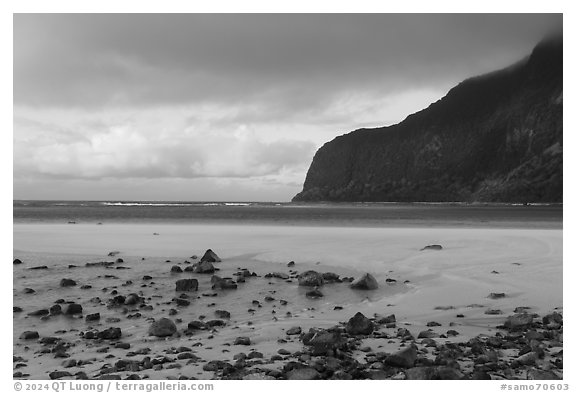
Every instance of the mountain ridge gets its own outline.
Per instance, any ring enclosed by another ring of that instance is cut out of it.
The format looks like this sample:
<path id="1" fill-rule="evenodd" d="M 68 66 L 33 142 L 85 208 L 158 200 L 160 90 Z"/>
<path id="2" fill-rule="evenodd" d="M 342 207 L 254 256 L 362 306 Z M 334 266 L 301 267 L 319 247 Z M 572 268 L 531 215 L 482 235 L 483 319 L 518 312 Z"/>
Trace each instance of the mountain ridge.
<path id="1" fill-rule="evenodd" d="M 557 36 L 540 42 L 529 56 L 506 68 L 466 79 L 451 89 L 444 97 L 425 108 L 408 116 L 400 123 L 385 127 L 359 129 L 337 137 L 323 145 L 316 153 L 307 174 L 302 192 L 293 197 L 293 201 L 335 201 L 358 202 L 396 201 L 401 202 L 562 202 L 562 79 L 562 37 Z"/>

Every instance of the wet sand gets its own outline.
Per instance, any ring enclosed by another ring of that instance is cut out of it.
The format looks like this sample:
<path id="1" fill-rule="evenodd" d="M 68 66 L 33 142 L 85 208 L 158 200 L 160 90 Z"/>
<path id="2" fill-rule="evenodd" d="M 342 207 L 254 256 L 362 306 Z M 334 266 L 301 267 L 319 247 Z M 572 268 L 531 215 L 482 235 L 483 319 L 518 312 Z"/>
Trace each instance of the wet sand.
<path id="1" fill-rule="evenodd" d="M 399 328 L 407 328 L 415 337 L 423 330 L 431 329 L 440 336 L 434 338 L 439 344 L 465 342 L 481 334 L 494 335 L 517 307 L 524 306 L 539 316 L 562 310 L 562 231 L 557 229 L 419 228 L 359 228 L 274 226 L 117 224 L 103 225 L 15 224 L 14 229 L 14 257 L 24 262 L 14 266 L 13 305 L 23 309 L 14 313 L 14 356 L 23 358 L 13 364 L 25 379 L 46 379 L 52 371 L 84 372 L 90 379 L 108 374 L 124 378 L 133 374 L 152 379 L 201 378 L 223 377 L 222 370 L 212 371 L 206 363 L 216 360 L 236 364 L 239 353 L 259 352 L 242 371 L 241 375 L 285 377 L 269 370 L 283 370 L 288 363 L 300 359 L 306 349 L 299 335 L 285 335 L 289 328 L 299 326 L 304 333 L 310 328 L 329 328 L 347 321 L 359 312 L 376 322 L 383 316 L 396 315 L 396 326 L 378 325 L 377 333 L 363 336 L 360 345 L 348 352 L 360 364 L 381 372 L 375 354 L 390 354 L 405 346 L 407 341 L 394 339 Z M 211 290 L 210 275 L 171 272 L 172 266 L 187 267 L 198 261 L 191 256 L 200 256 L 210 247 L 223 259 L 216 264 L 218 276 L 235 278 L 241 268 L 257 273 L 236 288 Z M 307 270 L 335 273 L 344 278 L 372 274 L 380 284 L 378 290 L 362 291 L 351 289 L 348 282 L 329 283 L 319 288 L 324 296 L 316 300 L 305 297 L 309 289 L 298 285 L 297 275 Z M 82 317 L 58 315 L 42 319 L 27 313 L 54 305 L 58 299 L 82 305 Z M 147 335 L 151 322 L 164 317 L 175 321 L 178 332 L 166 339 Z M 175 281 L 184 278 L 198 279 L 198 291 L 187 293 L 189 305 L 176 305 Z M 153 360 L 166 356 L 172 361 L 158 360 L 152 368 L 134 370 L 110 369 L 121 359 L 142 360 L 147 356 Z M 191 321 L 220 319 L 215 310 L 230 311 L 230 319 L 223 318 L 225 325 L 206 330 L 188 331 L 187 326 Z M 120 340 L 91 340 L 82 335 L 91 330 L 101 331 L 111 327 L 119 327 L 123 333 Z M 140 295 L 144 301 L 128 306 L 109 306 L 115 295 Z M 66 343 L 62 352 L 66 357 L 57 357 L 51 346 L 41 343 L 43 337 L 58 337 Z M 555 346 L 532 367 L 546 369 L 551 356 L 562 349 Z M 124 261 L 107 267 L 85 267 L 88 262 L 114 261 L 118 258 Z M 41 339 L 19 339 L 22 331 L 37 331 Z M 505 362 L 517 358 L 519 352 L 504 352 L 499 355 Z M 59 287 L 61 278 L 71 278 L 78 283 L 72 287 Z M 286 273 L 291 279 L 265 278 L 271 272 Z M 233 345 L 237 337 L 249 337 L 250 345 Z M 428 244 L 441 244 L 443 250 L 420 250 Z M 101 316 L 99 321 L 86 321 L 85 316 L 98 312 Z M 62 363 L 74 359 L 78 365 L 67 368 Z M 38 265 L 47 265 L 46 270 L 28 270 Z M 505 293 L 504 297 L 490 298 L 490 293 Z M 485 314 L 489 309 L 500 310 L 501 314 Z M 526 377 L 527 370 L 520 369 L 518 377 Z M 450 329 L 458 332 L 457 336 L 445 335 Z M 473 366 L 463 361 L 464 372 Z M 115 347 L 118 341 L 124 343 L 125 349 Z M 120 251 L 114 257 L 107 256 L 110 251 Z M 25 288 L 32 288 L 35 293 L 25 293 Z M 414 341 L 422 349 L 421 338 Z M 431 321 L 440 326 L 429 327 Z"/>

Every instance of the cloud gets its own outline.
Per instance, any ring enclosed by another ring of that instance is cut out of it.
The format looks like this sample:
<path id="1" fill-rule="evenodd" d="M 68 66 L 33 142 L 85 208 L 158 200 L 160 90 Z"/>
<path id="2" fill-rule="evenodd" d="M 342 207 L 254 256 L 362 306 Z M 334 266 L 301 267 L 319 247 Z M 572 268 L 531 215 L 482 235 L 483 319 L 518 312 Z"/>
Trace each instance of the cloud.
<path id="1" fill-rule="evenodd" d="M 432 14 L 428 15 L 378 14 L 237 14 L 161 14 L 17 14 L 14 19 L 14 98 L 17 105 L 88 107 L 115 106 L 147 106 L 192 103 L 275 102 L 285 110 L 307 110 L 349 90 L 371 91 L 382 95 L 391 94 L 401 89 L 424 85 L 430 87 L 451 83 L 472 75 L 504 66 L 527 54 L 544 33 L 552 28 L 561 28 L 562 16 L 558 14 L 516 14 L 502 15 L 480 14 Z"/>
<path id="2" fill-rule="evenodd" d="M 64 141 L 55 134 L 55 138 L 29 138 L 27 143 L 15 142 L 15 173 L 17 177 L 42 177 L 88 179 L 111 178 L 189 178 L 214 177 L 243 178 L 276 175 L 305 170 L 315 150 L 315 144 L 309 141 L 283 139 L 264 141 L 253 132 L 242 126 L 233 131 L 225 130 L 207 130 L 191 127 L 184 129 L 140 129 L 137 124 L 111 126 L 107 131 L 89 134 L 80 139 L 74 137 Z"/>

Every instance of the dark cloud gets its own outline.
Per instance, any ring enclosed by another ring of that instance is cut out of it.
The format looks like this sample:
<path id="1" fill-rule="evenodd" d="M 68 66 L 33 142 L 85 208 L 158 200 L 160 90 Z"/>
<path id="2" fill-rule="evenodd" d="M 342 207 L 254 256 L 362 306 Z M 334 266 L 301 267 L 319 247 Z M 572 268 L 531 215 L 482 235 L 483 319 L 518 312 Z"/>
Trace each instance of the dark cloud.
<path id="1" fill-rule="evenodd" d="M 380 14 L 278 14 L 274 15 L 258 14 L 137 14 L 19 14 L 14 16 L 14 100 L 20 105 L 61 106 L 150 105 L 198 102 L 274 101 L 286 108 L 297 110 L 322 105 L 336 94 L 350 90 L 368 89 L 385 94 L 407 86 L 441 84 L 502 66 L 524 55 L 548 30 L 561 28 L 562 15 L 524 14 L 520 15 L 454 14 L 408 15 Z"/>

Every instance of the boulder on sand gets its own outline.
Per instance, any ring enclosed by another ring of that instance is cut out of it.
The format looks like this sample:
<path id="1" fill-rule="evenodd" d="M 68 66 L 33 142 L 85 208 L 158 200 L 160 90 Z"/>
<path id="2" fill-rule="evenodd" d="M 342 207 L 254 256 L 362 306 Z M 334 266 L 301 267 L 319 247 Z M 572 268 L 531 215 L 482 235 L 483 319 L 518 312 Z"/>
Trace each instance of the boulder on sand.
<path id="1" fill-rule="evenodd" d="M 351 335 L 367 335 L 372 333 L 374 329 L 374 326 L 371 320 L 364 316 L 362 313 L 358 312 L 347 322 L 346 327 L 346 332 Z"/>
<path id="2" fill-rule="evenodd" d="M 321 274 L 317 272 L 312 270 L 309 270 L 304 272 L 298 276 L 298 282 L 300 286 L 320 286 L 324 285 L 324 280 Z"/>
<path id="3" fill-rule="evenodd" d="M 176 291 L 183 292 L 197 291 L 198 289 L 198 280 L 194 279 L 181 279 L 176 281 Z"/>
<path id="4" fill-rule="evenodd" d="M 67 278 L 63 278 L 62 280 L 61 278 L 60 285 L 62 287 L 68 287 L 75 286 L 77 285 L 76 281 Z"/>
<path id="5" fill-rule="evenodd" d="M 24 340 L 37 339 L 39 338 L 39 333 L 36 331 L 24 331 L 20 336 L 19 338 Z"/>
<path id="6" fill-rule="evenodd" d="M 504 324 L 504 326 L 510 330 L 521 330 L 530 326 L 533 322 L 533 315 L 526 313 L 519 313 L 521 314 L 516 314 L 508 317 Z"/>
<path id="7" fill-rule="evenodd" d="M 18 264 L 22 264 L 22 261 L 19 259 L 17 258 L 13 260 L 13 264 L 16 265 Z"/>
<path id="8" fill-rule="evenodd" d="M 63 314 L 68 315 L 82 314 L 83 310 L 81 304 L 71 303 L 66 305 L 63 311 Z"/>
<path id="9" fill-rule="evenodd" d="M 434 245 L 428 245 L 421 249 L 420 251 L 427 250 L 442 250 L 443 248 L 442 246 L 437 244 L 432 244 Z"/>
<path id="10" fill-rule="evenodd" d="M 201 261 L 201 262 L 194 264 L 192 270 L 194 273 L 203 274 L 210 274 L 214 273 L 215 269 L 212 263 L 208 261 Z"/>
<path id="11" fill-rule="evenodd" d="M 177 328 L 173 321 L 167 318 L 161 318 L 161 319 L 152 323 L 148 330 L 148 334 L 152 336 L 161 337 L 165 337 L 170 336 L 177 332 Z"/>
<path id="12" fill-rule="evenodd" d="M 201 262 L 207 261 L 208 262 L 221 262 L 221 260 L 217 255 L 215 252 L 210 249 L 207 249 L 205 253 L 201 259 Z"/>
<path id="13" fill-rule="evenodd" d="M 237 285 L 232 279 L 228 278 L 222 278 L 216 275 L 215 275 L 211 277 L 212 289 L 237 289 Z"/>
<path id="14" fill-rule="evenodd" d="M 404 349 L 390 355 L 385 359 L 385 364 L 393 367 L 408 368 L 413 367 L 417 357 L 417 347 L 413 344 L 408 347 Z"/>
<path id="15" fill-rule="evenodd" d="M 371 274 L 367 273 L 363 275 L 363 276 L 356 280 L 351 283 L 350 286 L 352 289 L 369 290 L 373 290 L 378 288 L 378 284 L 376 280 Z"/>

